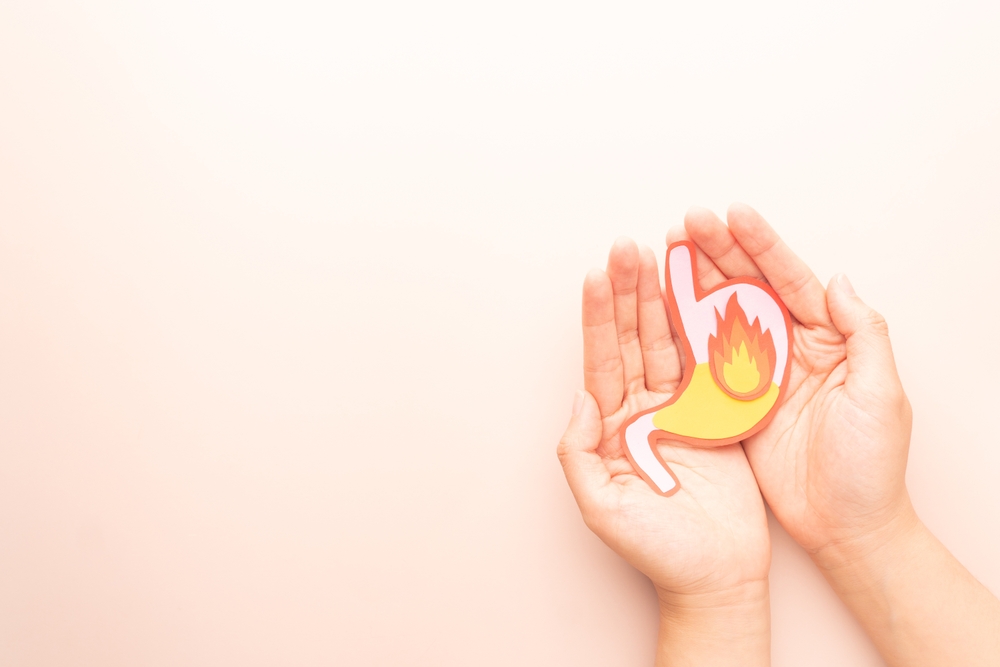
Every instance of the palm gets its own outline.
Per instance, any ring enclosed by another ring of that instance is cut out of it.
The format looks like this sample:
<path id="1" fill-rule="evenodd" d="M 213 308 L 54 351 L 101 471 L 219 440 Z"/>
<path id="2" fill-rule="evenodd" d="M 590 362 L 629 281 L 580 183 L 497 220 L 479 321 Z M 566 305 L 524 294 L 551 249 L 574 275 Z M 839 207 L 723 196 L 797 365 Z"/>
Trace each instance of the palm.
<path id="1" fill-rule="evenodd" d="M 641 257 L 631 241 L 619 241 L 611 252 L 607 274 L 592 272 L 585 285 L 584 304 L 586 385 L 602 414 L 600 443 L 594 453 L 607 473 L 587 491 L 593 502 L 581 501 L 589 525 L 611 546 L 662 588 L 675 593 L 711 592 L 766 578 L 769 565 L 769 541 L 764 507 L 752 472 L 740 444 L 708 450 L 675 444 L 658 444 L 659 452 L 680 480 L 682 491 L 668 498 L 655 493 L 633 468 L 622 446 L 622 427 L 632 415 L 666 401 L 676 389 L 681 377 L 679 353 L 670 334 L 655 261 L 650 250 Z"/>
<path id="2" fill-rule="evenodd" d="M 770 554 L 766 518 L 759 491 L 743 450 L 738 444 L 714 449 L 701 449 L 665 444 L 658 445 L 659 453 L 680 479 L 682 491 L 667 499 L 656 493 L 635 471 L 618 444 L 621 424 L 635 412 L 665 402 L 665 396 L 660 399 L 635 401 L 636 407 L 603 422 L 610 438 L 601 445 L 607 453 L 602 457 L 611 477 L 612 484 L 606 490 L 609 513 L 613 516 L 608 537 L 602 536 L 659 586 L 673 592 L 693 592 L 726 589 L 748 581 L 760 580 L 767 576 Z"/>
<path id="3" fill-rule="evenodd" d="M 802 544 L 815 544 L 820 526 L 832 519 L 830 508 L 843 506 L 838 500 L 845 490 L 831 482 L 843 478 L 827 464 L 827 452 L 838 450 L 831 443 L 838 438 L 845 420 L 843 394 L 846 375 L 846 354 L 843 336 L 830 326 L 809 327 L 793 320 L 792 345 L 792 363 L 788 392 L 771 423 L 763 430 L 745 442 L 746 451 L 762 489 L 778 519 L 783 525 L 792 527 L 795 539 Z"/>

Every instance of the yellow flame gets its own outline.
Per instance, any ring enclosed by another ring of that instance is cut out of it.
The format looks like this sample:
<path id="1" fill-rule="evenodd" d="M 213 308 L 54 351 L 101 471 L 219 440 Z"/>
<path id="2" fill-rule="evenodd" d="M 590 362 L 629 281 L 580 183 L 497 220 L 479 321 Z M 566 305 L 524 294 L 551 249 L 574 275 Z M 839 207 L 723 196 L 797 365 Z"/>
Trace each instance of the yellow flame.
<path id="1" fill-rule="evenodd" d="M 757 389 L 761 378 L 757 366 L 756 360 L 752 358 L 746 346 L 742 341 L 738 350 L 733 350 L 732 361 L 723 364 L 723 376 L 727 385 L 735 392 L 744 393 L 749 393 Z"/>

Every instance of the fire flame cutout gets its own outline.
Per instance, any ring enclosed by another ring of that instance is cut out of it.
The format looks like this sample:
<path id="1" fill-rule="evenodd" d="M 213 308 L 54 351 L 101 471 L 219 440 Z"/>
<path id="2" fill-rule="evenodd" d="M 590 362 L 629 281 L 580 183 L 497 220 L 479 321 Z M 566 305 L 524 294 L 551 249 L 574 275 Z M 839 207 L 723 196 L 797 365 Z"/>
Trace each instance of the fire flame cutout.
<path id="1" fill-rule="evenodd" d="M 770 387 L 773 378 L 776 354 L 770 331 L 762 332 L 759 319 L 755 319 L 751 326 L 737 300 L 737 296 L 734 292 L 727 302 L 725 319 L 716 311 L 717 324 L 715 336 L 709 336 L 708 348 L 712 377 L 720 388 L 734 398 L 745 401 L 753 400 L 765 394 Z"/>

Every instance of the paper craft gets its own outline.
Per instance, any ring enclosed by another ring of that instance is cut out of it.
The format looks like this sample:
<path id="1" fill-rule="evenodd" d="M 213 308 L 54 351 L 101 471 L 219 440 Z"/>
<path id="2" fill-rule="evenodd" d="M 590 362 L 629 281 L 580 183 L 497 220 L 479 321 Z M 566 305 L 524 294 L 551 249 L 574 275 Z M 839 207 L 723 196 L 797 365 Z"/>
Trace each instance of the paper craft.
<path id="1" fill-rule="evenodd" d="M 685 353 L 684 375 L 676 393 L 666 403 L 636 415 L 625 424 L 624 434 L 627 456 L 641 476 L 660 494 L 670 496 L 680 489 L 679 481 L 657 452 L 655 445 L 660 440 L 680 441 L 697 446 L 712 447 L 735 443 L 758 432 L 767 425 L 782 400 L 788 383 L 791 321 L 787 310 L 777 295 L 767 284 L 753 278 L 740 278 L 729 280 L 706 292 L 698 286 L 695 262 L 695 247 L 689 240 L 669 245 L 665 273 L 669 312 Z"/>

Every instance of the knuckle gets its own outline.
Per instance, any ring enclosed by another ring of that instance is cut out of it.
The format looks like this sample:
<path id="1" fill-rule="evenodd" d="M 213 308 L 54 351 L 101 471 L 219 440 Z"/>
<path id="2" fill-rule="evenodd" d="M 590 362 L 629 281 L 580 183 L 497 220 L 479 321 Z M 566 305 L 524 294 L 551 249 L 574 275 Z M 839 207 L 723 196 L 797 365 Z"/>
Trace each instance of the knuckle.
<path id="1" fill-rule="evenodd" d="M 626 346 L 633 343 L 639 339 L 639 334 L 637 329 L 628 329 L 618 333 L 618 341 L 620 346 Z"/>
<path id="2" fill-rule="evenodd" d="M 661 352 L 670 348 L 673 342 L 671 337 L 668 335 L 663 335 L 654 339 L 646 341 L 641 341 L 641 345 L 644 352 L 655 353 Z"/>
<path id="3" fill-rule="evenodd" d="M 863 317 L 862 323 L 865 329 L 869 330 L 880 336 L 888 337 L 889 333 L 888 323 L 882 315 L 875 311 L 871 311 Z"/>
<path id="4" fill-rule="evenodd" d="M 619 356 L 609 357 L 599 359 L 585 360 L 584 367 L 585 373 L 591 373 L 595 374 L 616 372 L 620 369 L 621 361 Z"/>
<path id="5" fill-rule="evenodd" d="M 556 449 L 556 453 L 561 465 L 565 466 L 567 459 L 572 455 L 572 448 L 569 440 L 567 436 L 563 436 L 557 445 Z"/>
<path id="6" fill-rule="evenodd" d="M 567 455 L 566 445 L 564 440 L 560 440 L 556 448 L 556 454 L 561 464 L 565 464 L 565 459 Z"/>
<path id="7" fill-rule="evenodd" d="M 791 276 L 784 281 L 781 286 L 782 291 L 786 291 L 791 294 L 796 294 L 805 288 L 811 281 L 813 277 L 812 274 L 807 272 Z"/>

